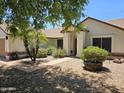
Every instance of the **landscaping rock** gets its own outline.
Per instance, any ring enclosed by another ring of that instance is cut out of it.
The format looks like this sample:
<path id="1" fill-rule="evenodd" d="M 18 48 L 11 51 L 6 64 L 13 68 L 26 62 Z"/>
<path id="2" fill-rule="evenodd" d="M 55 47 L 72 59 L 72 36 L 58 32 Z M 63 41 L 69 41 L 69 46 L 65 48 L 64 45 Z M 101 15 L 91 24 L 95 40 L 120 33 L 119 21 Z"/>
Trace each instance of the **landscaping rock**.
<path id="1" fill-rule="evenodd" d="M 120 64 L 124 62 L 124 59 L 122 58 L 116 58 L 112 61 L 115 63 L 119 63 Z"/>

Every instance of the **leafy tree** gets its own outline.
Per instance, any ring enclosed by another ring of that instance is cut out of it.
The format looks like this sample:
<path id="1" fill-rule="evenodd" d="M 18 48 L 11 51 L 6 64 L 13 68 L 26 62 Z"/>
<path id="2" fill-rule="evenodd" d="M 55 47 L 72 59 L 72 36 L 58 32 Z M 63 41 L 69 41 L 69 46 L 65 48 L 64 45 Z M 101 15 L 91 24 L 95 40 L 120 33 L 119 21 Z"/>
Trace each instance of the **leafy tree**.
<path id="1" fill-rule="evenodd" d="M 26 29 L 30 27 L 33 27 L 37 33 L 38 31 L 38 30 L 42 28 L 42 29 L 46 27 L 44 26 L 48 23 L 52 24 L 53 26 L 58 25 L 63 26 L 66 31 L 68 27 L 72 26 L 76 27 L 79 25 L 80 19 L 80 18 L 85 16 L 84 11 L 84 6 L 88 4 L 88 0 L 0 0 L 0 20 L 5 21 L 8 25 L 12 24 L 16 26 L 20 29 L 21 29 L 22 33 L 25 33 L 24 37 L 26 38 L 24 39 L 23 39 L 25 46 L 29 46 L 25 43 L 29 42 L 26 40 L 28 40 L 27 37 L 28 37 Z M 36 39 L 37 47 L 36 49 L 38 50 L 38 38 L 37 41 Z M 38 33 L 35 35 L 38 36 Z M 26 48 L 27 52 L 29 51 Z"/>
<path id="2" fill-rule="evenodd" d="M 25 19 L 28 20 L 31 16 L 32 18 L 35 25 L 35 22 L 39 22 L 41 27 L 43 27 L 45 23 L 52 23 L 53 25 L 60 24 L 64 26 L 65 27 L 69 26 L 73 24 L 75 24 L 74 25 L 79 23 L 80 18 L 85 16 L 84 12 L 84 8 L 85 6 L 88 2 L 88 0 L 0 0 L 0 14 L 5 16 L 6 18 L 6 20 L 8 20 L 16 24 L 20 24 L 21 21 Z"/>

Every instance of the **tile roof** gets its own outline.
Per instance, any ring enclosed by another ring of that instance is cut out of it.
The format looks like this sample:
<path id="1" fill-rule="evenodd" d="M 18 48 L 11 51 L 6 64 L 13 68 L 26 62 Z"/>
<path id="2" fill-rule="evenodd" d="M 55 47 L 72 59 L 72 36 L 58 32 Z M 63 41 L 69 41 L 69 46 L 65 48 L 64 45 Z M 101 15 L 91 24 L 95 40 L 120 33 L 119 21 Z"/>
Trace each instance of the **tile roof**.
<path id="1" fill-rule="evenodd" d="M 120 19 L 112 20 L 107 21 L 107 22 L 120 27 L 123 28 L 124 28 L 124 18 Z"/>
<path id="2" fill-rule="evenodd" d="M 60 28 L 49 29 L 41 30 L 42 32 L 46 34 L 46 37 L 51 38 L 62 38 L 63 37 L 63 33 L 61 33 L 62 29 L 62 27 L 58 27 Z M 6 24 L 0 24 L 0 30 L 4 32 L 5 34 L 9 34 L 6 32 Z"/>
<path id="3" fill-rule="evenodd" d="M 121 25 L 120 27 L 118 23 L 118 26 L 116 22 L 116 24 L 111 22 L 111 23 L 108 21 L 102 21 L 98 19 L 90 17 L 88 17 L 84 19 L 81 23 L 82 23 L 88 20 L 89 19 L 91 19 L 102 23 L 108 25 L 119 29 L 124 30 L 124 27 Z"/>
<path id="4" fill-rule="evenodd" d="M 62 27 L 58 27 L 60 28 L 47 29 L 41 31 L 44 33 L 45 33 L 48 38 L 62 38 L 63 37 L 63 33 L 61 33 L 62 29 Z"/>

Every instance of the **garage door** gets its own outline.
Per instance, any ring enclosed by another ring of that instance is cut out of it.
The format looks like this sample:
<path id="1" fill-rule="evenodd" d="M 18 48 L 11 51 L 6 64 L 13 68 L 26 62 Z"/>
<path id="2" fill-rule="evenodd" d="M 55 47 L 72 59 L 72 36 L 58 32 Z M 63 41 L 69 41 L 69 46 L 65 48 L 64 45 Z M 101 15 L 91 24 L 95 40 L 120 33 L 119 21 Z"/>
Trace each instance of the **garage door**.
<path id="1" fill-rule="evenodd" d="M 93 38 L 93 46 L 97 46 L 101 48 L 105 49 L 110 52 L 111 52 L 111 47 L 112 43 L 111 45 L 112 39 L 111 37 L 106 37 L 104 38 Z"/>
<path id="2" fill-rule="evenodd" d="M 0 39 L 0 55 L 5 55 L 5 39 Z"/>

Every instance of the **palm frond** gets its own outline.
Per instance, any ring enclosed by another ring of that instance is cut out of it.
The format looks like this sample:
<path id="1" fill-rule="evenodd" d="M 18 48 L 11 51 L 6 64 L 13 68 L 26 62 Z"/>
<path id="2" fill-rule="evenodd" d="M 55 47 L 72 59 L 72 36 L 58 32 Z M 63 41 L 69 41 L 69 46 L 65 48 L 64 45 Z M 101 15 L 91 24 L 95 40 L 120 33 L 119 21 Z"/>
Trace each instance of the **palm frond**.
<path id="1" fill-rule="evenodd" d="M 10 36 L 14 38 L 16 38 L 21 36 L 21 32 L 19 28 L 13 25 L 12 25 L 8 27 L 8 29 L 10 32 Z"/>

